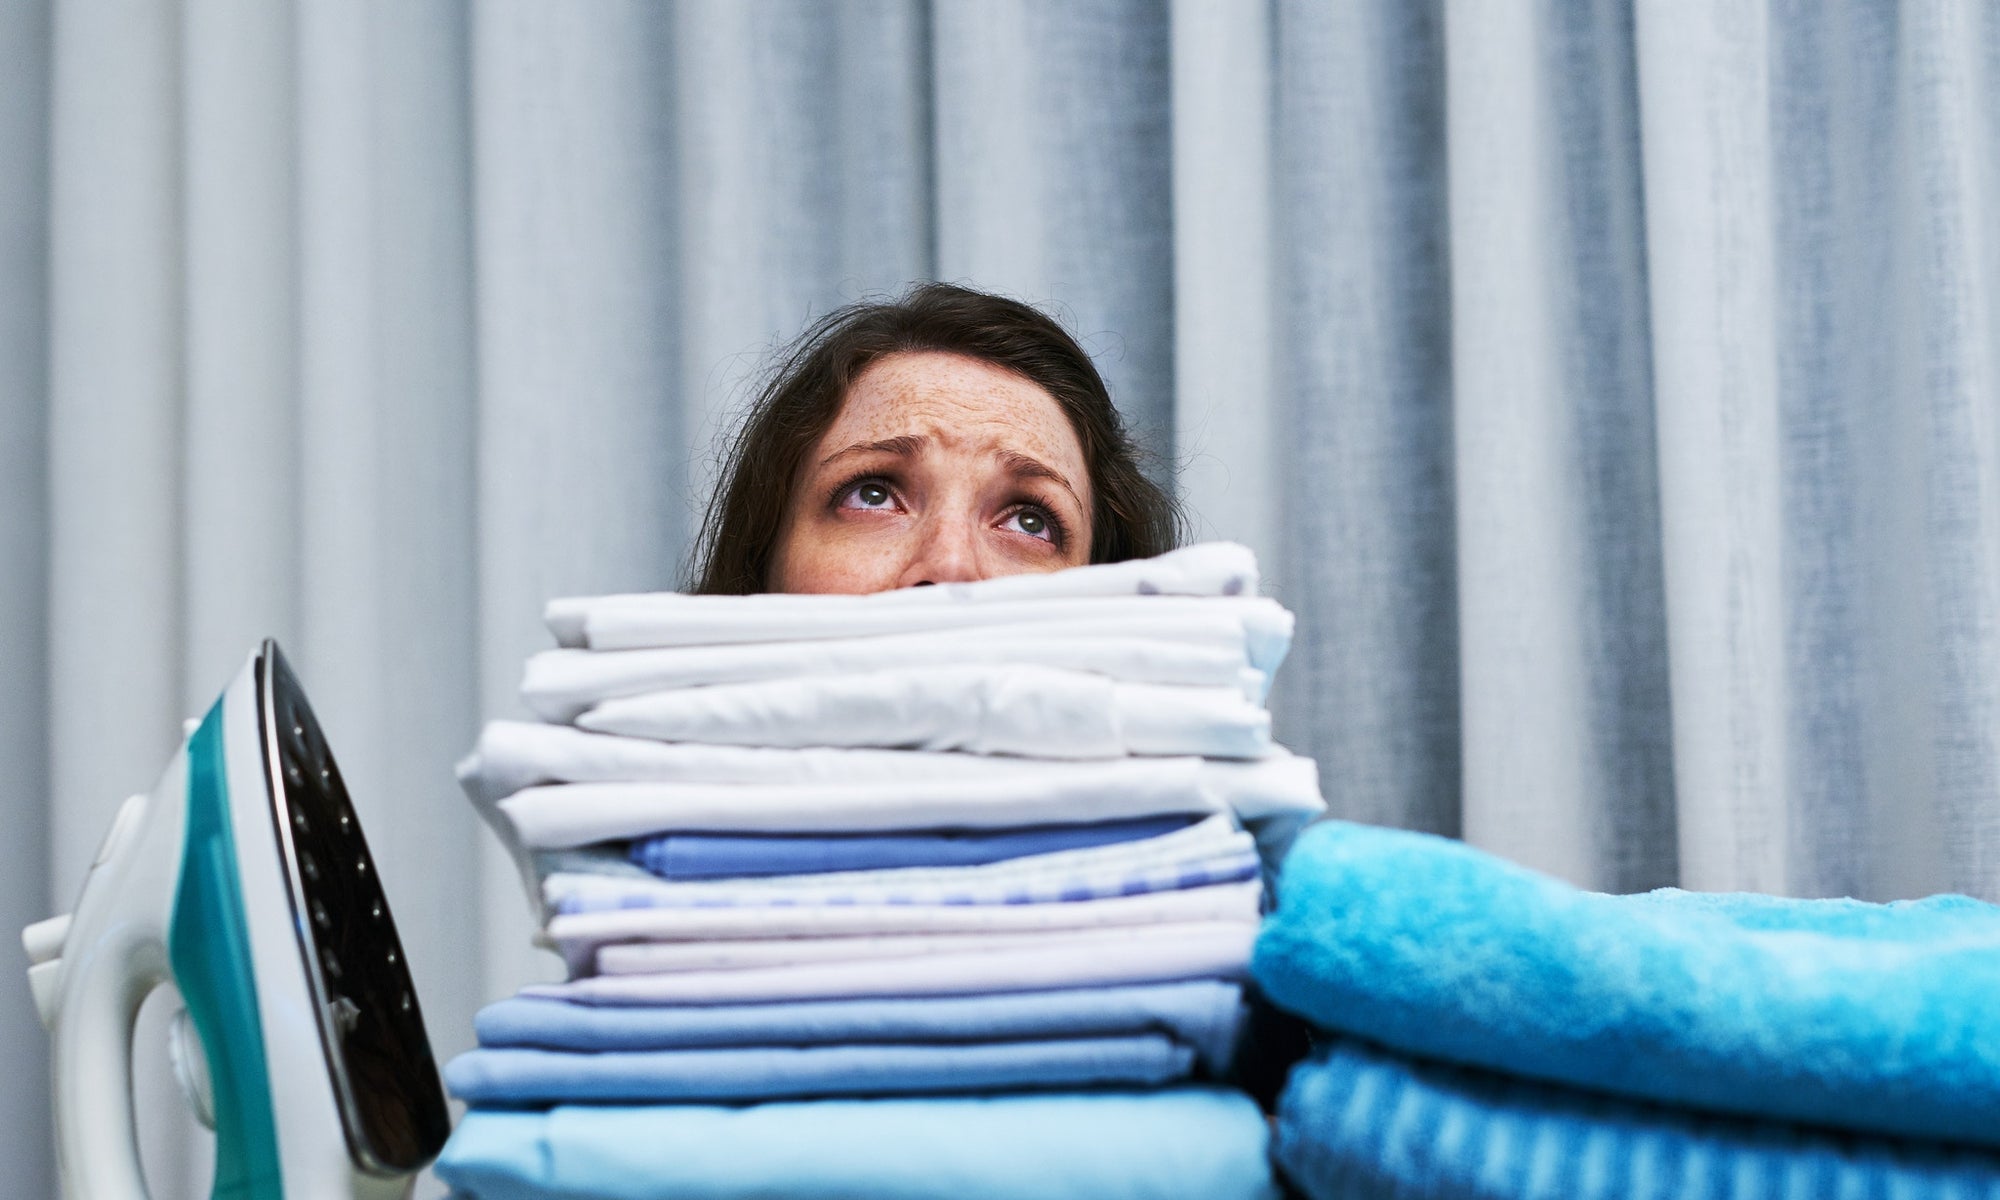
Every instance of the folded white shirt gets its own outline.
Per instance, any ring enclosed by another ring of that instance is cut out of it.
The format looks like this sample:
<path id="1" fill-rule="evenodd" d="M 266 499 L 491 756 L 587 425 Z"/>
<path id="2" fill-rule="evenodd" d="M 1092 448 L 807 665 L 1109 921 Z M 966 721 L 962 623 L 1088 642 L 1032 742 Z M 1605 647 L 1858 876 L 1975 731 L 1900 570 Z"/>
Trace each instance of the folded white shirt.
<path id="1" fill-rule="evenodd" d="M 831 783 L 769 784 L 718 784 L 699 782 L 622 782 L 537 785 L 515 792 L 497 805 L 521 845 L 531 849 L 558 849 L 667 832 L 832 833 L 935 829 L 972 829 L 1102 821 L 1168 814 L 1225 812 L 1223 800 L 1203 786 L 1199 766 L 1190 759 L 1134 760 L 1076 763 L 1063 775 L 953 779 L 914 778 Z"/>
<path id="2" fill-rule="evenodd" d="M 1262 702 L 1268 688 L 1268 676 L 1249 665 L 1241 622 L 1226 614 L 1194 613 L 1179 617 L 1074 622 L 1057 627 L 1007 626 L 972 634 L 958 630 L 804 641 L 784 641 L 609 651 L 562 649 L 535 654 L 527 662 L 520 691 L 528 707 L 545 720 L 568 723 L 598 702 L 657 691 L 709 685 L 754 682 L 806 675 L 846 674 L 910 666 L 1014 663 L 1067 668 L 1130 682 L 1237 687 L 1253 702 Z"/>
<path id="3" fill-rule="evenodd" d="M 1056 599 L 945 607 L 852 610 L 833 602 L 864 600 L 872 597 L 783 595 L 736 597 L 662 595 L 652 599 L 703 602 L 693 611 L 659 612 L 656 604 L 632 609 L 612 607 L 591 616 L 592 639 L 587 646 L 569 645 L 565 648 L 599 651 L 849 639 L 924 632 L 955 632 L 972 636 L 1006 629 L 1048 631 L 1089 623 L 1228 616 L 1242 627 L 1246 656 L 1251 666 L 1269 677 L 1288 653 L 1294 623 L 1291 614 L 1274 601 L 1260 598 L 1204 599 L 1164 596 L 1099 599 Z M 766 613 L 756 601 L 809 601 L 814 605 L 796 613 Z"/>
<path id="4" fill-rule="evenodd" d="M 594 957 L 595 974 L 652 974 L 691 971 L 719 971 L 788 966 L 825 962 L 859 962 L 958 952 L 1056 946 L 1079 936 L 1078 930 L 1036 932 L 878 935 L 711 940 L 692 942 L 632 942 L 601 947 Z"/>
<path id="5" fill-rule="evenodd" d="M 1124 928 L 1084 942 L 1052 948 L 1012 948 L 849 963 L 810 963 L 781 967 L 632 975 L 593 975 L 561 984 L 529 986 L 521 994 L 608 1005 L 745 1003 L 794 999 L 999 993 L 1201 978 L 1242 978 L 1257 929 L 1240 921 Z"/>
<path id="6" fill-rule="evenodd" d="M 964 666 L 902 668 L 856 674 L 813 676 L 653 693 L 604 701 L 576 718 L 584 730 L 673 741 L 772 747 L 878 747 L 1067 759 L 1181 755 L 1253 760 L 1273 753 L 1269 713 L 1234 688 L 1121 683 L 1095 675 L 1043 666 Z"/>
<path id="7" fill-rule="evenodd" d="M 978 953 L 1027 949 L 1056 952 L 1101 945 L 1107 940 L 1124 936 L 1122 931 L 1086 929 L 944 934 L 889 935 L 688 942 L 641 942 L 603 946 L 595 956 L 595 974 L 632 975 L 765 969 L 823 963 L 865 963 L 932 955 Z M 1196 937 L 1212 930 L 1213 923 L 1178 923 L 1149 926 L 1156 931 L 1177 929 Z"/>
<path id="8" fill-rule="evenodd" d="M 562 954 L 574 974 L 587 970 L 599 947 L 624 941 L 693 942 L 705 939 L 812 939 L 870 935 L 1013 933 L 1040 930 L 1112 928 L 1185 922 L 1234 921 L 1254 928 L 1259 923 L 1262 894 L 1260 882 L 1251 881 L 1081 901 L 1015 905 L 929 905 L 776 906 L 756 908 L 631 908 L 559 914 L 549 919 L 538 941 Z"/>
<path id="9" fill-rule="evenodd" d="M 556 599 L 547 606 L 544 619 L 561 646 L 602 649 L 821 636 L 797 631 L 800 623 L 824 615 L 902 613 L 921 623 L 924 614 L 1021 602 L 1126 596 L 1255 597 L 1259 577 L 1253 553 L 1234 543 L 1209 543 L 1179 549 L 1153 558 L 1081 567 L 1045 574 L 1026 574 L 861 595 L 768 594 L 745 597 L 694 596 L 674 593 L 633 594 Z M 730 623 L 752 616 L 771 631 L 763 637 L 726 637 L 697 631 L 711 615 Z M 878 632 L 931 626 L 890 624 Z M 858 631 L 839 626 L 831 636 L 854 636 Z M 650 629 L 672 641 L 646 640 Z"/>
<path id="10" fill-rule="evenodd" d="M 1235 811 L 1245 823 L 1277 818 L 1307 819 L 1325 810 L 1312 759 L 1283 753 L 1256 760 L 1146 759 L 1117 758 L 1088 764 L 938 752 L 829 748 L 784 749 L 665 742 L 590 733 L 572 728 L 513 721 L 494 721 L 484 726 L 475 750 L 457 766 L 460 785 L 490 818 L 498 801 L 524 788 L 541 784 L 635 782 L 741 785 L 899 785 L 922 781 L 949 783 L 956 789 L 1003 779 L 1034 787 L 1056 787 L 1082 770 L 1103 771 L 1122 788 L 1138 788 L 1162 771 L 1191 770 L 1211 801 L 1200 807 L 1168 811 Z M 1026 816 L 1003 822 L 968 821 L 970 827 L 1033 823 Z M 1086 812 L 1056 820 L 1115 819 Z M 735 804 L 727 795 L 717 795 L 717 804 Z"/>

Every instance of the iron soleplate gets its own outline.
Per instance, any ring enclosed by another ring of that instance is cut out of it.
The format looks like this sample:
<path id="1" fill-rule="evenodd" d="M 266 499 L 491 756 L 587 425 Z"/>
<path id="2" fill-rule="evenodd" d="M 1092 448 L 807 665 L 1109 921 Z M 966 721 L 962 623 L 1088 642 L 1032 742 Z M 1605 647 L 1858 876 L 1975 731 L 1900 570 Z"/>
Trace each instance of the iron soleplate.
<path id="1" fill-rule="evenodd" d="M 362 1171 L 399 1175 L 417 1170 L 438 1155 L 450 1131 L 449 1114 L 410 972 L 379 877 L 339 771 L 303 691 L 275 642 L 266 640 L 259 658 L 257 697 L 276 838 L 282 854 L 306 977 L 318 1012 L 322 1044 L 352 1160 Z"/>

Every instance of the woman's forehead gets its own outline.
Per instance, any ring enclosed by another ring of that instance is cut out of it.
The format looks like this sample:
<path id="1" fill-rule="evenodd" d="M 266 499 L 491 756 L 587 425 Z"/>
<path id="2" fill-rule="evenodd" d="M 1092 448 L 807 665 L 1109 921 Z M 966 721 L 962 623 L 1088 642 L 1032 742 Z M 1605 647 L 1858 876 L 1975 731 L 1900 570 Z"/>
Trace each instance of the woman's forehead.
<path id="1" fill-rule="evenodd" d="M 870 365 L 855 381 L 819 447 L 816 459 L 822 460 L 851 446 L 921 438 L 922 446 L 906 442 L 907 449 L 995 455 L 1021 454 L 1041 461 L 1082 485 L 1086 470 L 1081 444 L 1063 411 L 1044 389 L 1022 376 L 978 359 L 940 352 L 912 352 L 887 356 Z"/>

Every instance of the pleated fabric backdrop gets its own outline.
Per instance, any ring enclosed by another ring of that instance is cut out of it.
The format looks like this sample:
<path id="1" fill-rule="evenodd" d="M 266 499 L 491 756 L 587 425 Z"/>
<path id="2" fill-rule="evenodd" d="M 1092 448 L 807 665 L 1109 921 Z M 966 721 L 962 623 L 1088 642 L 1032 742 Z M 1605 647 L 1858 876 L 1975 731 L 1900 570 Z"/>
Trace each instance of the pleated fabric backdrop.
<path id="1" fill-rule="evenodd" d="M 261 634 L 286 644 L 330 733 L 385 874 L 439 1050 L 465 1047 L 475 1006 L 540 973 L 517 888 L 449 779 L 482 718 L 519 712 L 512 691 L 550 595 L 673 586 L 721 434 L 773 345 L 834 304 L 935 276 L 1055 305 L 1097 355 L 1125 412 L 1173 465 L 1206 533 L 1250 542 L 1301 626 L 1276 699 L 1282 738 L 1316 757 L 1338 814 L 1450 833 L 1598 889 L 1735 888 L 1882 898 L 1951 889 L 2000 899 L 2000 10 L 1976 0 L 1464 0 L 1034 0 L 543 4 L 517 0 L 0 0 L 0 816 L 0 927 L 65 909 L 114 807 L 164 766 L 183 716 L 203 709 Z M 16 1140 L 9 1194 L 53 1194 L 43 1042 L 22 984 L 0 988 L 0 1122 Z M 146 1142 L 167 1196 L 204 1194 L 199 1140 L 152 1116 Z M 142 1062 L 145 1111 L 171 1104 L 161 1070 Z"/>

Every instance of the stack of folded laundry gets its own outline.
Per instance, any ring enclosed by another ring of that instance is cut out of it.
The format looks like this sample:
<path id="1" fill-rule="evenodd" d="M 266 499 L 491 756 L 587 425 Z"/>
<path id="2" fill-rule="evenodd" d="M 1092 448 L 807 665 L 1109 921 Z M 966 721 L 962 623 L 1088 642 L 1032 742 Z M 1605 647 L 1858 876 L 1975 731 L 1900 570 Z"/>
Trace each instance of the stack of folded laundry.
<path id="1" fill-rule="evenodd" d="M 1322 807 L 1313 764 L 1273 745 L 1262 698 L 1291 637 L 1290 614 L 1256 593 L 1256 565 L 1244 548 L 1218 543 L 1133 562 L 863 596 L 618 596 L 554 602 L 547 617 L 561 647 L 530 659 L 522 694 L 545 723 L 493 722 L 461 769 L 462 784 L 517 855 L 551 945 L 565 957 L 570 977 L 489 1006 L 478 1018 L 479 1047 L 448 1065 L 447 1086 L 471 1105 L 437 1169 L 465 1197 L 1206 1197 L 1270 1196 L 1266 1122 L 1246 1096 L 1212 1082 L 1229 1060 L 1262 903 L 1262 867 Z"/>
<path id="2" fill-rule="evenodd" d="M 1294 1070 L 1279 1108 L 1277 1162 L 1313 1200 L 1558 1197 L 1568 1200 L 1791 1200 L 1892 1196 L 1904 1200 L 2000 1200 L 2000 908 L 1958 895 L 1887 904 L 1679 892 L 1618 896 L 1586 893 L 1443 838 L 1328 821 L 1304 834 L 1284 866 L 1277 907 L 1257 945 L 1253 972 L 1272 1000 L 1304 1016 L 1323 1031 L 1315 1056 Z"/>

